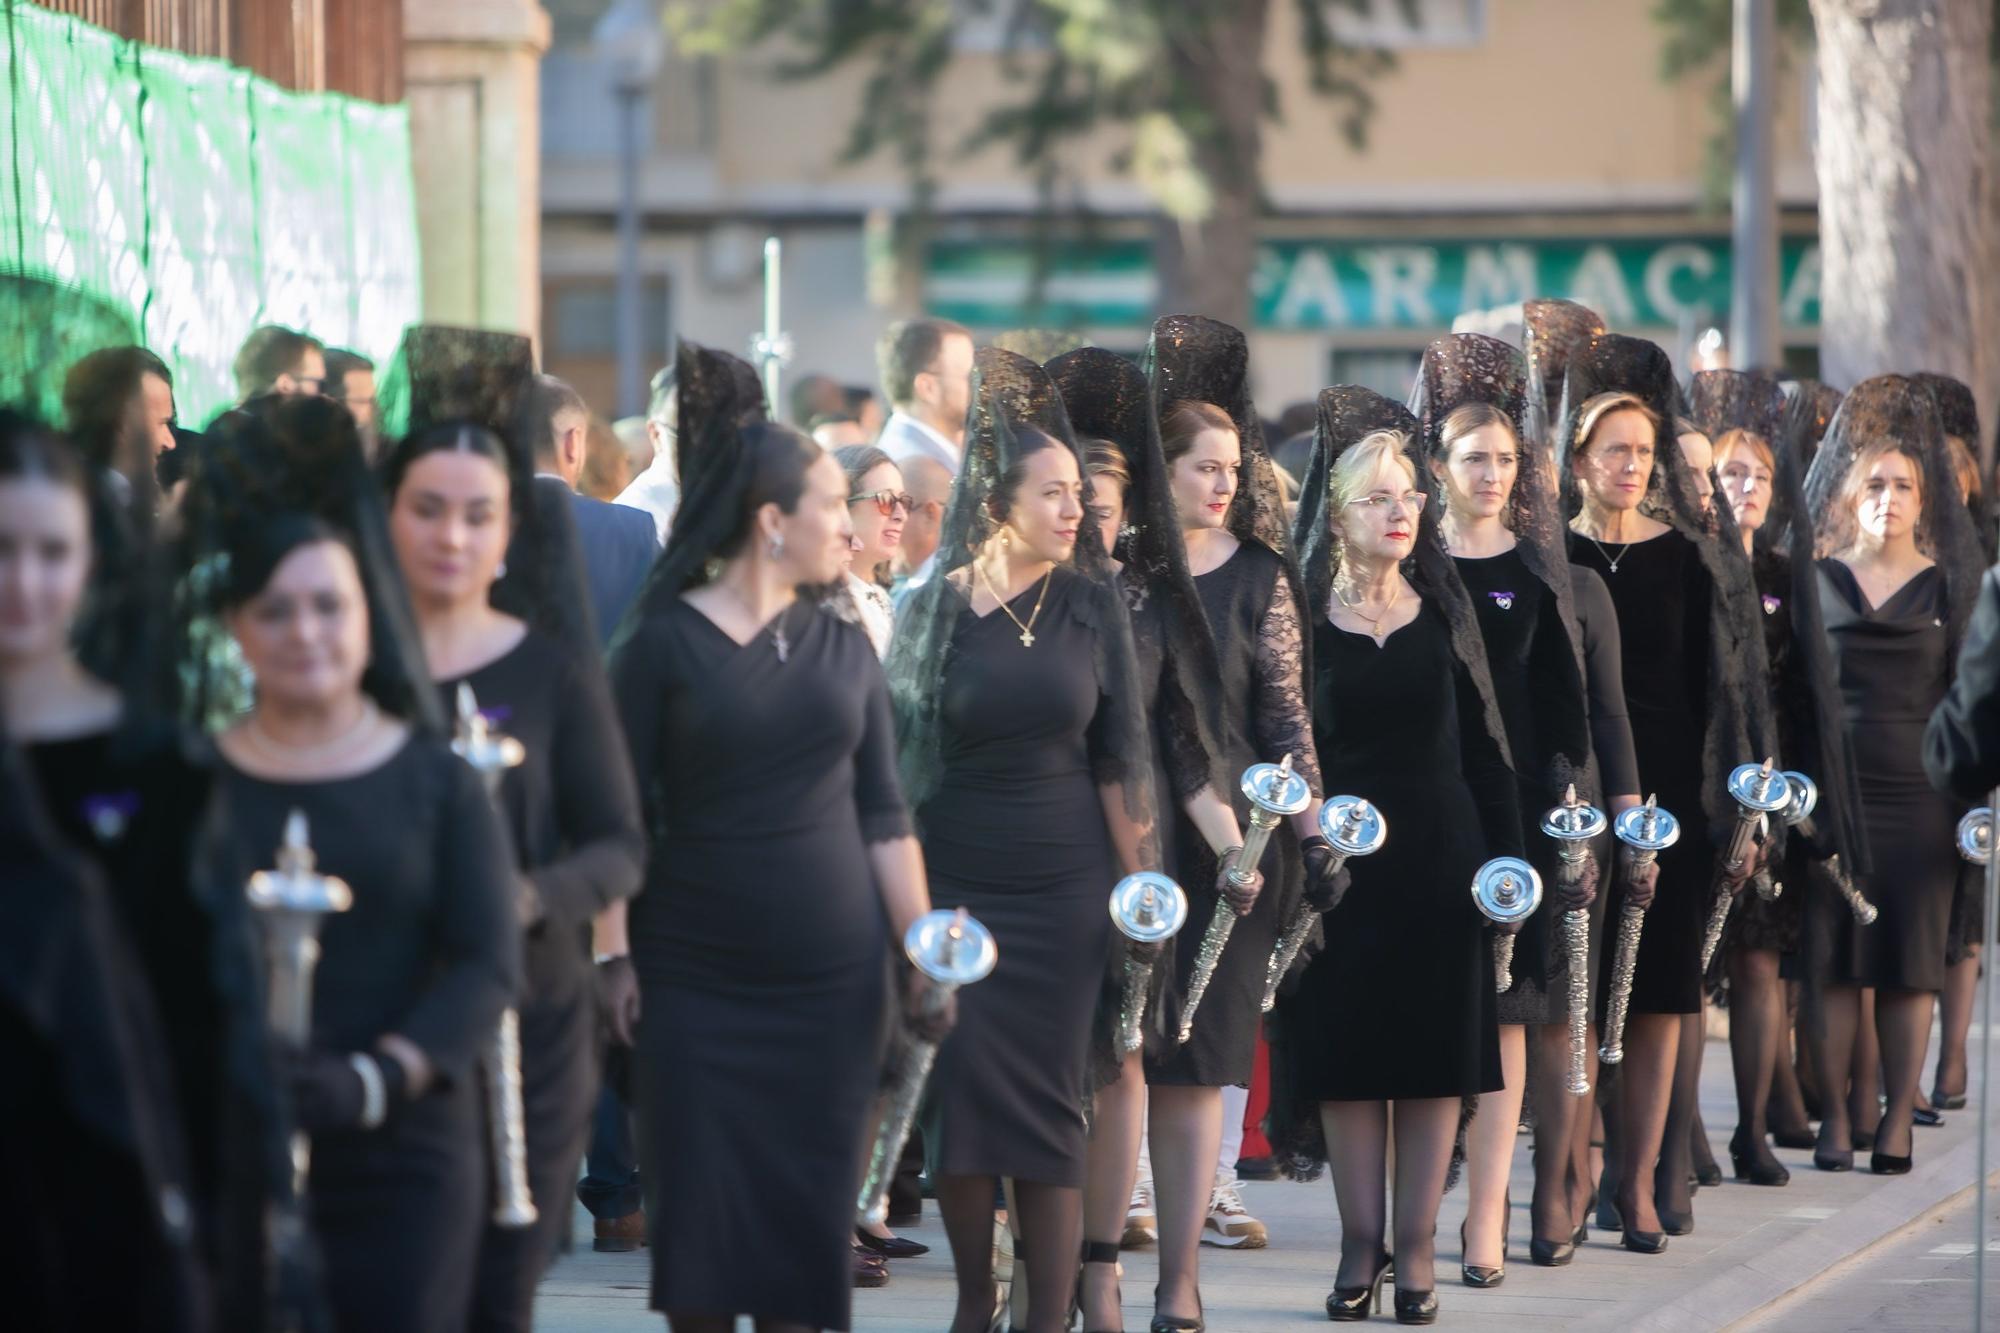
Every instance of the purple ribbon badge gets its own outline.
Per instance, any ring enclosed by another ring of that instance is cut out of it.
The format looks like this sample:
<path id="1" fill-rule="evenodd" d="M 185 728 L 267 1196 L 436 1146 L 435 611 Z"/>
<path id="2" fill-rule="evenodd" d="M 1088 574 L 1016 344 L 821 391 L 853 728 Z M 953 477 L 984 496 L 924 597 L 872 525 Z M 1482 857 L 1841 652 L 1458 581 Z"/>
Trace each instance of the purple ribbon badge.
<path id="1" fill-rule="evenodd" d="M 492 706 L 479 709 L 479 714 L 489 727 L 497 730 L 503 728 L 504 724 L 511 718 L 512 707 L 502 704 Z"/>
<path id="2" fill-rule="evenodd" d="M 1510 590 L 1495 590 L 1487 594 L 1500 610 L 1510 610 L 1514 602 L 1514 593 Z"/>
<path id="3" fill-rule="evenodd" d="M 1767 616 L 1775 614 L 1782 604 L 1782 599 L 1774 595 L 1765 594 L 1761 598 L 1763 610 Z"/>
<path id="4" fill-rule="evenodd" d="M 129 821 L 139 808 L 138 793 L 131 791 L 123 791 L 85 796 L 80 808 L 86 822 L 101 842 L 117 841 L 125 830 Z"/>

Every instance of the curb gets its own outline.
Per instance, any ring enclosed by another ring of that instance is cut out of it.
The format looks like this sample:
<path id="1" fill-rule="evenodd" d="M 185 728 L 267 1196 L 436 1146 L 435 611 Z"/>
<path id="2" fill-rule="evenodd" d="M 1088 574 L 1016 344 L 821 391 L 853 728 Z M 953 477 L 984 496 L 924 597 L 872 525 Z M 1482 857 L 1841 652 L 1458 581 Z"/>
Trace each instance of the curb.
<path id="1" fill-rule="evenodd" d="M 1624 1302 L 1576 1327 L 1647 1333 L 1688 1333 L 1732 1327 L 1769 1310 L 1834 1271 L 1866 1260 L 1868 1251 L 1970 1191 L 1976 1181 L 1978 1142 L 1975 1134 L 1926 1162 L 1920 1162 L 1908 1176 L 1887 1180 L 1864 1196 L 1781 1244 L 1758 1252 L 1748 1237 L 1738 1246 L 1744 1257 L 1700 1278 L 1665 1303 L 1655 1299 Z M 1990 1178 L 2000 1182 L 2000 1170 Z"/>

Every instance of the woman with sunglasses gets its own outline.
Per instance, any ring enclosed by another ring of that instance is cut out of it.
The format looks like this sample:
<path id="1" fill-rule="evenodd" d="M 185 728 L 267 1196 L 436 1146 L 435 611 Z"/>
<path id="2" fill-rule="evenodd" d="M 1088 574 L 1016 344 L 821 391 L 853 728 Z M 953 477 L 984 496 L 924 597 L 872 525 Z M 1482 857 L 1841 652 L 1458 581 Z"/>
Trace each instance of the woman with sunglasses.
<path id="1" fill-rule="evenodd" d="M 893 622 L 893 611 L 886 585 L 887 569 L 901 549 L 904 526 L 912 511 L 914 500 L 903 488 L 903 473 L 884 451 L 873 445 L 852 445 L 835 450 L 833 455 L 845 473 L 849 487 L 848 512 L 853 531 L 853 557 L 843 580 L 844 591 L 852 603 L 853 618 L 867 634 L 879 660 L 887 653 Z"/>

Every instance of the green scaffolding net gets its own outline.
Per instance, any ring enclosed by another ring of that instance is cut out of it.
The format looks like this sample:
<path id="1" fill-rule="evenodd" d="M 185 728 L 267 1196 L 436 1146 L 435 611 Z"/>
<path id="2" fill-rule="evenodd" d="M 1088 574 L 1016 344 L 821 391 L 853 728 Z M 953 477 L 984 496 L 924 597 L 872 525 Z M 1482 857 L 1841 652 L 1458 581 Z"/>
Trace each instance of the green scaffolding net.
<path id="1" fill-rule="evenodd" d="M 235 399 L 230 363 L 247 332 L 261 323 L 283 323 L 386 363 L 403 329 L 420 315 L 419 257 L 407 111 L 335 95 L 290 93 L 231 65 L 126 41 L 92 25 L 15 0 L 0 4 L 0 279 L 0 401 L 24 401 L 54 419 L 63 366 L 103 341 L 119 320 L 174 368 L 179 416 L 197 425 Z"/>

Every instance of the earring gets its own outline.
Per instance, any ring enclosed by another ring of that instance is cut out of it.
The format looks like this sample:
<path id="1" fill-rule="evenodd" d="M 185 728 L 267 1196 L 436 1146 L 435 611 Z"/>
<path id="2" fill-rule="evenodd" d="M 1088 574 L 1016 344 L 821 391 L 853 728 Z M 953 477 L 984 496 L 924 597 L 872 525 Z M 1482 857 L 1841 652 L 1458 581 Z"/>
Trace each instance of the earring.
<path id="1" fill-rule="evenodd" d="M 496 580 L 505 577 L 507 572 L 507 567 L 504 557 L 496 567 L 495 576 Z"/>
<path id="2" fill-rule="evenodd" d="M 767 548 L 770 558 L 774 560 L 782 558 L 785 548 L 784 535 L 780 532 L 772 535 L 767 544 Z"/>
<path id="3" fill-rule="evenodd" d="M 999 543 L 1003 553 L 1011 549 L 1011 529 L 1004 524 L 999 531 Z"/>

